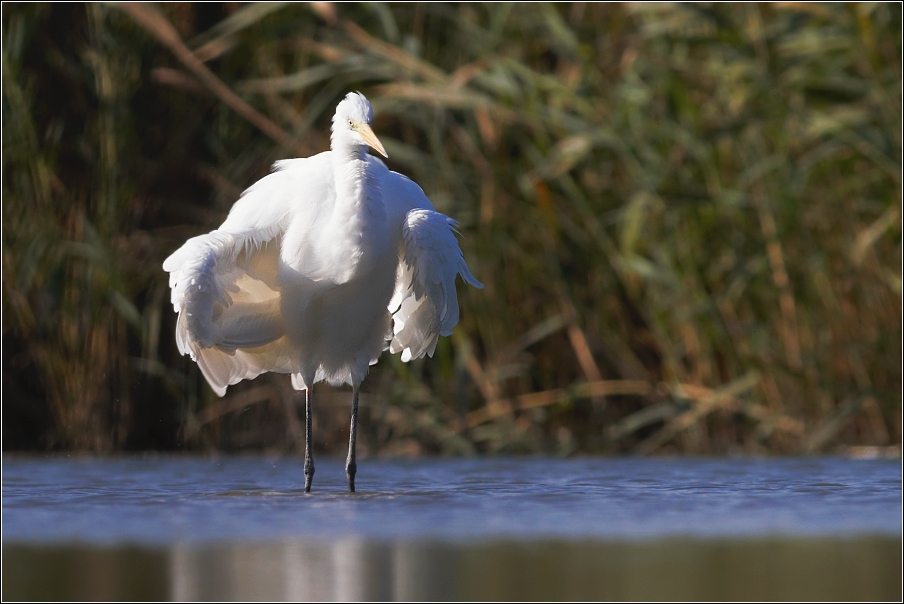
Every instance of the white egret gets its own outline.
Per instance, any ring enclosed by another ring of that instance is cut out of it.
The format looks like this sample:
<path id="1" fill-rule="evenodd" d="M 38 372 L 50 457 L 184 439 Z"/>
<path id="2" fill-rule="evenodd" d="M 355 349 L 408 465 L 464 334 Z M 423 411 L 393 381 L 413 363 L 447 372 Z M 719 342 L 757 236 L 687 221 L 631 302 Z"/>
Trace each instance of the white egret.
<path id="1" fill-rule="evenodd" d="M 289 373 L 294 389 L 306 391 L 305 491 L 310 491 L 314 468 L 312 452 L 312 386 L 319 381 L 353 386 L 353 396 L 349 448 L 346 469 L 349 491 L 355 491 L 355 448 L 359 386 L 386 347 L 405 361 L 433 354 L 439 337 L 450 335 L 460 316 L 454 282 L 457 274 L 474 287 L 483 288 L 468 269 L 454 234 L 455 221 L 437 212 L 418 184 L 386 167 L 382 161 L 367 154 L 367 146 L 388 157 L 371 128 L 372 106 L 361 93 L 349 93 L 338 105 L 332 123 L 331 150 L 311 157 L 277 161 L 272 172 L 246 189 L 218 230 L 190 239 L 164 262 L 163 269 L 169 273 L 173 307 L 178 314 L 176 339 L 179 351 L 195 360 L 212 389 L 222 397 L 228 386 L 266 372 Z"/>

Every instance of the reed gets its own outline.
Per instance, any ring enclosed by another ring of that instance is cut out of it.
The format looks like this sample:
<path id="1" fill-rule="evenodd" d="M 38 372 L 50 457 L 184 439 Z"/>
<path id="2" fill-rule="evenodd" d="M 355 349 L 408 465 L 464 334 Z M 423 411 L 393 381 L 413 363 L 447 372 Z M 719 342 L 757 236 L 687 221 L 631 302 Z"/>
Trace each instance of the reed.
<path id="1" fill-rule="evenodd" d="M 326 150 L 330 115 L 338 98 L 352 88 L 364 91 L 376 107 L 376 129 L 396 168 L 420 183 L 439 209 L 459 219 L 465 256 L 487 289 L 460 291 L 463 317 L 455 336 L 442 342 L 434 359 L 407 365 L 385 356 L 364 385 L 362 447 L 376 454 L 505 452 L 610 453 L 811 453 L 851 446 L 890 446 L 901 442 L 901 8 L 890 4 L 642 5 L 252 4 L 176 5 L 3 5 L 3 185 L 4 447 L 94 450 L 293 448 L 299 446 L 296 401 L 282 376 L 260 378 L 216 400 L 192 364 L 177 356 L 162 259 L 186 238 L 217 226 L 242 189 L 264 174 L 274 159 Z M 339 398 L 317 410 L 321 449 L 342 448 L 347 402 Z"/>

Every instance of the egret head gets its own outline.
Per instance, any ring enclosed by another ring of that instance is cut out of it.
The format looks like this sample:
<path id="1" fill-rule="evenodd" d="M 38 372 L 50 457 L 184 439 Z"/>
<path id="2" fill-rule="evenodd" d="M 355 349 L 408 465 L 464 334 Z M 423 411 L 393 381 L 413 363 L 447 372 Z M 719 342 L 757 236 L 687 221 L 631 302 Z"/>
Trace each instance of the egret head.
<path id="1" fill-rule="evenodd" d="M 331 140 L 333 150 L 340 146 L 351 147 L 370 146 L 382 155 L 388 158 L 384 148 L 370 127 L 373 111 L 370 103 L 361 93 L 351 92 L 338 105 L 333 119 Z"/>

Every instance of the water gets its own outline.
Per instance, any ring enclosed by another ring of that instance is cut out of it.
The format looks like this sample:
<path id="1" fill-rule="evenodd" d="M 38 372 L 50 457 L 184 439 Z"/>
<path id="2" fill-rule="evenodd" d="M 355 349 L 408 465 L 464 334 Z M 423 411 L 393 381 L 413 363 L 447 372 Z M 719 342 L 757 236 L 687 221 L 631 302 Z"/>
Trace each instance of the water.
<path id="1" fill-rule="evenodd" d="M 169 544 L 174 542 L 263 541 L 292 538 L 443 539 L 502 538 L 525 539 L 621 538 L 630 539 L 668 536 L 725 537 L 775 535 L 901 535 L 901 477 L 899 461 L 821 458 L 742 460 L 662 459 L 515 459 L 364 461 L 359 465 L 358 493 L 347 494 L 342 460 L 318 460 L 313 493 L 303 494 L 303 470 L 300 458 L 227 457 L 216 459 L 164 457 L 145 459 L 14 459 L 3 462 L 3 533 L 4 541 Z"/>
<path id="2" fill-rule="evenodd" d="M 301 458 L 225 457 L 214 459 L 159 457 L 107 459 L 80 458 L 6 459 L 3 464 L 3 598 L 46 598 L 298 599 L 755 599 L 899 599 L 901 579 L 902 486 L 900 461 L 821 458 L 738 460 L 676 459 L 572 459 L 364 460 L 359 464 L 358 493 L 346 493 L 343 462 L 318 458 L 313 493 L 304 494 Z"/>

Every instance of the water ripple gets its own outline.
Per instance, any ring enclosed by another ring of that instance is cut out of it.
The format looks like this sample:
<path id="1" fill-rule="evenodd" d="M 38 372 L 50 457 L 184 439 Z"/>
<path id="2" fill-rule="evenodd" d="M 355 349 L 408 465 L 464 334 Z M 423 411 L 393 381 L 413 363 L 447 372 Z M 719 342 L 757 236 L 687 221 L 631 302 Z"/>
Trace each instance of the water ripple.
<path id="1" fill-rule="evenodd" d="M 332 537 L 350 535 L 381 539 L 415 538 L 642 538 L 676 535 L 699 536 L 901 534 L 901 467 L 898 461 L 824 458 L 747 460 L 673 459 L 542 459 L 365 460 L 359 466 L 358 493 L 346 493 L 342 460 L 319 459 L 313 493 L 303 493 L 303 460 L 242 457 L 212 459 L 165 457 L 100 459 L 8 459 L 3 462 L 3 541 L 68 541 L 166 543 L 190 541 L 253 540 Z"/>

